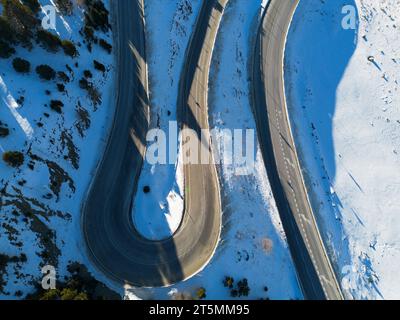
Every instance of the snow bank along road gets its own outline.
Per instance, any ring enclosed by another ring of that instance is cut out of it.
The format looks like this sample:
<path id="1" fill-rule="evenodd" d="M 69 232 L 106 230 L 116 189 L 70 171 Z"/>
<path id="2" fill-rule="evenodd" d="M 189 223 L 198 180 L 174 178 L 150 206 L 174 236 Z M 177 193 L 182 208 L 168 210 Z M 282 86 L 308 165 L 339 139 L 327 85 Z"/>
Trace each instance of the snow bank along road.
<path id="1" fill-rule="evenodd" d="M 342 299 L 342 294 L 319 233 L 304 183 L 290 127 L 286 104 L 283 71 L 284 52 L 288 30 L 299 0 L 271 0 L 260 27 L 254 59 L 253 79 L 254 87 L 254 111 L 263 155 L 267 168 L 274 195 L 285 231 L 296 268 L 300 284 L 306 299 Z"/>
<path id="2" fill-rule="evenodd" d="M 211 259 L 219 239 L 221 227 L 221 212 L 219 186 L 216 171 L 213 165 L 184 165 L 185 197 L 185 210 L 183 220 L 178 230 L 171 238 L 161 241 L 147 240 L 138 233 L 133 224 L 131 212 L 132 200 L 137 189 L 137 183 L 143 162 L 146 146 L 145 139 L 149 124 L 149 109 L 144 28 L 144 9 L 143 0 L 112 0 L 112 5 L 115 40 L 117 51 L 118 83 L 116 95 L 117 106 L 113 124 L 105 152 L 88 193 L 86 201 L 82 209 L 82 226 L 89 256 L 97 267 L 117 283 L 139 286 L 163 286 L 183 280 L 198 272 Z M 214 43 L 226 0 L 204 1 L 186 55 L 185 68 L 182 73 L 178 103 L 178 112 L 181 126 L 193 129 L 198 133 L 201 128 L 208 129 L 207 100 L 208 77 Z"/>

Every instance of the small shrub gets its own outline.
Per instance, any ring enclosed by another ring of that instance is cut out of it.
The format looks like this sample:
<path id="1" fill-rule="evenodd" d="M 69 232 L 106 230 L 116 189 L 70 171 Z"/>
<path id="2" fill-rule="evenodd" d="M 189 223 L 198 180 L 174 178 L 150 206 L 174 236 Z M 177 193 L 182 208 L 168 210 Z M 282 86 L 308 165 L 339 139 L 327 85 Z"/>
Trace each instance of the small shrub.
<path id="1" fill-rule="evenodd" d="M 3 160 L 9 165 L 13 167 L 19 167 L 23 164 L 24 160 L 24 156 L 21 152 L 17 151 L 8 151 L 3 153 Z"/>
<path id="2" fill-rule="evenodd" d="M 231 289 L 233 288 L 234 280 L 232 277 L 226 276 L 223 282 L 224 287 L 227 287 Z"/>
<path id="3" fill-rule="evenodd" d="M 93 63 L 94 63 L 94 67 L 95 69 L 100 71 L 104 73 L 106 70 L 105 66 L 101 63 L 96 60 L 94 60 Z"/>
<path id="4" fill-rule="evenodd" d="M 50 104 L 50 108 L 58 113 L 62 114 L 62 109 L 64 105 L 63 102 L 62 102 L 58 100 L 51 100 Z"/>
<path id="5" fill-rule="evenodd" d="M 82 301 L 86 301 L 90 299 L 89 298 L 87 294 L 88 293 L 82 292 L 80 293 L 78 293 L 74 298 L 74 300 L 78 301 L 78 300 Z"/>
<path id="6" fill-rule="evenodd" d="M 62 45 L 62 42 L 58 35 L 56 35 L 46 30 L 37 30 L 37 39 L 40 44 L 47 50 L 53 52 L 57 52 Z"/>
<path id="7" fill-rule="evenodd" d="M 250 289 L 248 285 L 248 283 L 247 279 L 242 279 L 244 280 L 239 281 L 237 285 L 238 287 L 238 292 L 239 296 L 243 296 L 247 297 L 249 295 Z"/>
<path id="8" fill-rule="evenodd" d="M 68 288 L 66 288 L 61 291 L 61 300 L 72 300 L 76 297 L 78 293 L 77 290 L 72 289 Z"/>
<path id="9" fill-rule="evenodd" d="M 94 105 L 100 104 L 101 102 L 101 94 L 98 90 L 94 85 L 90 84 L 87 90 L 88 94 L 89 97 Z"/>
<path id="10" fill-rule="evenodd" d="M 41 79 L 48 80 L 52 80 L 55 78 L 56 74 L 56 73 L 54 70 L 54 69 L 47 65 L 40 65 L 36 67 L 36 71 Z"/>
<path id="11" fill-rule="evenodd" d="M 94 39 L 94 29 L 91 27 L 87 25 L 86 24 L 83 30 L 84 35 L 87 40 L 89 41 L 93 41 Z"/>
<path id="12" fill-rule="evenodd" d="M 92 78 L 93 76 L 92 72 L 89 70 L 84 70 L 84 74 L 85 78 Z"/>
<path id="13" fill-rule="evenodd" d="M 10 46 L 7 42 L 0 40 L 0 58 L 8 59 L 6 58 L 8 58 L 16 52 L 14 48 Z"/>
<path id="14" fill-rule="evenodd" d="M 99 44 L 100 46 L 110 54 L 111 54 L 112 50 L 112 45 L 107 42 L 103 39 L 100 39 Z"/>
<path id="15" fill-rule="evenodd" d="M 12 63 L 13 66 L 16 71 L 20 73 L 29 73 L 30 71 L 30 62 L 24 59 L 20 58 L 15 58 Z"/>
<path id="16" fill-rule="evenodd" d="M 79 55 L 78 51 L 76 48 L 76 47 L 72 41 L 67 40 L 63 40 L 62 43 L 62 47 L 64 51 L 65 54 L 72 57 L 75 57 Z"/>
<path id="17" fill-rule="evenodd" d="M 9 129 L 5 127 L 2 127 L 1 125 L 0 130 L 0 137 L 5 137 L 9 135 Z"/>

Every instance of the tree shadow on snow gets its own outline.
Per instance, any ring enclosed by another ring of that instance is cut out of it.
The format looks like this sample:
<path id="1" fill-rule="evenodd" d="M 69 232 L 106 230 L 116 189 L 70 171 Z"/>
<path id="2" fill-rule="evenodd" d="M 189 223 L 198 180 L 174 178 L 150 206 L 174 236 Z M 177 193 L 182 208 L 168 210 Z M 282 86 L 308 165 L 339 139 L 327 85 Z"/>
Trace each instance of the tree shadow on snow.
<path id="1" fill-rule="evenodd" d="M 357 46 L 358 20 L 357 7 L 354 0 L 326 1 L 311 0 L 313 1 L 300 1 L 289 35 L 286 54 L 285 69 L 286 89 L 290 119 L 296 142 L 299 156 L 307 186 L 310 192 L 310 198 L 323 234 L 329 254 L 340 283 L 343 271 L 338 269 L 340 265 L 351 264 L 348 239 L 343 240 L 344 229 L 341 220 L 341 212 L 343 208 L 339 198 L 331 190 L 336 174 L 337 159 L 333 137 L 333 123 L 338 89 Z M 345 5 L 355 8 L 356 29 L 347 29 L 343 27 L 343 20 L 347 22 L 346 16 L 349 12 L 341 13 Z M 325 200 L 327 194 L 329 199 L 325 205 L 321 199 L 321 195 Z M 331 215 L 322 217 L 326 212 Z M 302 123 L 296 123 L 298 119 Z"/>

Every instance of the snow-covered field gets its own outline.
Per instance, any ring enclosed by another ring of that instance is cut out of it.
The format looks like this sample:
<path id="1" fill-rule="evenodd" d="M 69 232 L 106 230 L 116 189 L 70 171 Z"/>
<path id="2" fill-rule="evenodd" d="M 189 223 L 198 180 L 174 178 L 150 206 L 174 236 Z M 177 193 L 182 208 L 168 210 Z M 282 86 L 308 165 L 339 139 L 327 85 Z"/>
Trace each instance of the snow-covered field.
<path id="1" fill-rule="evenodd" d="M 196 297 L 200 288 L 205 289 L 206 299 L 231 299 L 231 290 L 223 285 L 224 277 L 229 276 L 235 280 L 234 287 L 240 280 L 247 278 L 250 289 L 249 296 L 240 298 L 258 299 L 262 298 L 281 299 L 298 298 L 302 297 L 296 278 L 295 272 L 277 210 L 272 195 L 263 161 L 257 143 L 257 154 L 255 172 L 248 176 L 235 176 L 231 166 L 219 166 L 219 173 L 222 186 L 223 206 L 223 230 L 220 244 L 211 262 L 202 272 L 188 280 L 168 288 L 129 290 L 141 298 L 180 299 L 184 297 Z M 222 21 L 220 34 L 217 39 L 211 70 L 212 73 L 209 88 L 210 124 L 213 129 L 256 129 L 250 106 L 249 66 L 252 52 L 254 38 L 258 20 L 261 14 L 261 6 L 266 1 L 256 0 L 248 1 L 232 0 L 227 8 Z M 169 98 L 177 92 L 165 85 L 172 82 L 178 84 L 181 69 L 177 68 L 172 79 L 166 67 L 152 68 L 153 60 L 170 61 L 171 57 L 175 57 L 177 66 L 181 66 L 186 43 L 181 45 L 177 54 L 175 44 L 180 40 L 169 40 L 175 38 L 182 39 L 182 32 L 189 37 L 191 33 L 190 25 L 176 29 L 170 34 L 171 26 L 177 25 L 175 9 L 183 3 L 192 3 L 195 15 L 199 8 L 199 1 L 176 0 L 177 6 L 163 4 L 162 0 L 158 1 L 148 0 L 146 8 L 147 28 L 151 30 L 163 30 L 168 36 L 163 40 L 165 34 L 161 32 L 149 32 L 151 48 L 150 56 L 149 71 L 150 79 L 158 79 L 151 84 L 151 90 L 160 102 L 152 107 L 154 107 L 169 101 L 176 103 L 176 98 Z M 158 19 L 159 11 L 163 11 L 163 19 Z"/>
<path id="2" fill-rule="evenodd" d="M 400 55 L 400 0 L 388 0 L 322 1 L 301 1 L 293 23 L 288 41 L 286 57 L 286 81 L 289 112 L 303 164 L 306 168 L 306 177 L 323 235 L 328 246 L 347 298 L 366 299 L 392 299 L 400 297 L 399 275 L 400 261 L 400 222 L 398 197 L 400 190 L 400 97 L 399 93 Z M 355 30 L 342 29 L 343 5 L 351 5 L 358 10 L 358 24 Z"/>
<path id="3" fill-rule="evenodd" d="M 79 32 L 83 25 L 83 9 L 76 7 L 71 16 L 57 17 L 57 31 L 61 39 L 69 39 L 78 44 L 79 57 L 74 58 L 64 55 L 62 49 L 57 53 L 50 53 L 35 44 L 32 52 L 18 46 L 15 54 L 8 59 L 0 59 L 0 120 L 3 126 L 7 126 L 10 132 L 9 136 L 0 139 L 0 151 L 21 151 L 25 158 L 24 164 L 18 169 L 13 168 L 0 161 L 1 182 L 0 225 L 0 253 L 18 257 L 23 253 L 26 257 L 26 262 L 8 264 L 4 273 L 0 275 L 7 284 L 2 290 L 0 283 L 0 298 L 12 298 L 19 289 L 23 294 L 32 290 L 32 286 L 41 276 L 41 267 L 47 263 L 56 267 L 58 277 L 65 275 L 67 264 L 71 261 L 78 261 L 88 264 L 85 258 L 80 226 L 80 207 L 100 156 L 113 114 L 113 55 L 94 44 L 91 54 Z M 59 92 L 56 85 L 61 80 L 41 81 L 35 71 L 36 66 L 46 63 L 57 71 L 64 71 L 70 81 L 65 83 L 65 92 Z M 78 82 L 83 76 L 84 70 L 90 70 L 93 76 L 90 80 L 101 93 L 101 102 L 95 104 L 79 86 Z M 31 62 L 31 70 L 29 74 L 20 74 L 15 72 L 12 66 L 12 60 L 17 57 L 21 57 Z M 57 98 L 64 103 L 63 112 L 59 114 L 49 108 L 49 101 Z M 105 33 L 98 31 L 95 35 L 112 44 L 112 32 Z M 107 70 L 104 74 L 94 69 L 93 64 L 94 59 L 104 64 Z M 42 6 L 53 2 L 46 0 L 39 0 Z M 104 1 L 108 8 L 108 0 Z"/>

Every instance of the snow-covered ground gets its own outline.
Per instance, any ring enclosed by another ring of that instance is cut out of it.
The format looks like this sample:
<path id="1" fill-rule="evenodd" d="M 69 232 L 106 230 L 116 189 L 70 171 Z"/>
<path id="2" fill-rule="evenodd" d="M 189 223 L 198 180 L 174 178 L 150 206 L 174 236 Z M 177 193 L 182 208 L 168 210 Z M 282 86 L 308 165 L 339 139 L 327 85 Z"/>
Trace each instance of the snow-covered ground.
<path id="1" fill-rule="evenodd" d="M 71 260 L 89 264 L 85 257 L 80 225 L 80 207 L 100 156 L 113 114 L 113 54 L 109 54 L 97 45 L 93 45 L 93 52 L 89 52 L 79 32 L 83 25 L 83 9 L 76 6 L 72 16 L 57 17 L 57 32 L 62 39 L 69 39 L 78 44 L 79 57 L 74 59 L 63 54 L 62 48 L 57 54 L 49 53 L 37 45 L 30 51 L 16 46 L 16 52 L 10 59 L 0 59 L 0 121 L 10 129 L 10 136 L 0 139 L 0 151 L 21 151 L 25 157 L 25 163 L 18 169 L 13 168 L 0 161 L 1 182 L 0 225 L 0 253 L 12 256 L 26 255 L 26 263 L 9 263 L 3 278 L 8 283 L 0 293 L 0 298 L 12 298 L 16 291 L 29 292 L 37 278 L 41 278 L 41 267 L 45 264 L 52 264 L 56 269 L 58 278 L 65 275 L 67 265 Z M 56 85 L 59 81 L 41 81 L 35 71 L 36 66 L 44 63 L 59 71 L 65 72 L 71 81 L 65 84 L 65 92 L 58 92 Z M 90 80 L 101 93 L 101 102 L 96 105 L 87 96 L 86 92 L 79 88 L 78 82 L 83 76 L 84 70 L 90 70 L 94 76 Z M 27 59 L 31 64 L 31 72 L 26 75 L 17 74 L 12 67 L 12 60 L 17 57 Z M 64 103 L 63 112 L 59 114 L 50 109 L 49 102 L 53 99 L 59 99 Z M 106 66 L 107 70 L 104 74 L 92 68 L 94 58 Z M 112 32 L 105 33 L 98 31 L 95 35 L 112 44 Z M 49 0 L 39 0 L 42 5 L 51 4 Z M 103 1 L 109 8 L 109 0 Z"/>
<path id="2" fill-rule="evenodd" d="M 289 112 L 303 164 L 309 188 L 312 192 L 312 201 L 317 213 L 323 236 L 328 246 L 347 298 L 366 299 L 396 299 L 400 297 L 399 275 L 400 261 L 400 221 L 398 197 L 400 190 L 400 97 L 399 93 L 400 57 L 400 0 L 378 0 L 301 1 L 293 23 L 288 41 L 286 57 L 286 78 Z M 357 28 L 348 30 L 342 28 L 342 9 L 344 5 L 351 5 L 358 10 Z"/>
<path id="3" fill-rule="evenodd" d="M 231 299 L 231 290 L 223 285 L 224 277 L 229 276 L 235 280 L 234 287 L 240 280 L 247 278 L 250 289 L 249 296 L 244 298 L 256 299 L 263 298 L 279 299 L 302 298 L 280 220 L 272 195 L 266 172 L 259 148 L 257 143 L 257 154 L 254 174 L 247 176 L 236 176 L 231 166 L 220 166 L 219 171 L 223 200 L 223 230 L 220 244 L 211 262 L 202 272 L 188 280 L 168 288 L 129 290 L 142 298 L 178 299 L 197 296 L 199 288 L 205 288 L 206 299 Z M 223 17 L 211 68 L 212 72 L 209 89 L 210 124 L 213 129 L 256 129 L 250 105 L 249 67 L 257 23 L 261 13 L 261 0 L 244 1 L 240 0 L 231 0 Z M 146 8 L 147 28 L 154 28 L 152 22 L 162 9 L 164 18 L 157 20 L 157 29 L 170 30 L 174 22 L 175 13 L 169 9 L 153 7 L 153 2 L 163 2 L 148 0 Z M 152 74 L 152 68 L 150 63 L 150 78 L 160 79 L 158 85 L 163 86 L 170 81 L 178 82 L 180 69 L 176 74 L 176 78 L 169 78 L 169 74 L 161 69 L 153 69 L 156 74 Z M 172 91 L 163 89 L 157 93 L 153 84 L 151 89 L 161 102 L 167 100 Z M 176 51 L 172 41 L 167 47 L 160 50 L 167 55 L 156 57 L 165 61 Z M 150 53 L 154 53 L 164 42 L 160 39 L 149 40 L 153 44 Z M 187 1 L 177 0 L 176 3 L 195 3 L 198 9 L 198 1 Z M 183 32 L 189 36 L 192 30 L 188 27 Z M 150 39 L 158 34 L 150 33 Z M 169 36 L 180 36 L 173 33 Z"/>

